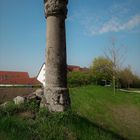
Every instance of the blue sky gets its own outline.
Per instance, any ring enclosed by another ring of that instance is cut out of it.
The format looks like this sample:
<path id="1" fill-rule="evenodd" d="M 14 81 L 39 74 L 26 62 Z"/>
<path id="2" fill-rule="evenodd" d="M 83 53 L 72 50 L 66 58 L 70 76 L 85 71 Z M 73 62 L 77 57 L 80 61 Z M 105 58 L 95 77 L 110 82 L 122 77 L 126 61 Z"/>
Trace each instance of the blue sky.
<path id="1" fill-rule="evenodd" d="M 83 67 L 86 66 L 86 67 L 90 66 L 94 58 L 99 56 L 104 55 L 104 50 L 111 46 L 111 38 L 115 38 L 116 43 L 116 47 L 121 48 L 121 55 L 125 55 L 124 56 L 123 66 L 131 65 L 132 69 L 140 76 L 140 0 L 81 0 L 69 0 L 68 9 L 68 17 L 66 21 L 67 39 L 67 60 L 68 64 L 78 65 Z M 46 30 L 46 22 L 44 14 L 43 0 L 11 0 L 13 1 L 5 0 L 0 0 L 0 70 L 26 71 L 30 73 L 31 76 L 36 76 L 41 66 L 45 59 Z"/>

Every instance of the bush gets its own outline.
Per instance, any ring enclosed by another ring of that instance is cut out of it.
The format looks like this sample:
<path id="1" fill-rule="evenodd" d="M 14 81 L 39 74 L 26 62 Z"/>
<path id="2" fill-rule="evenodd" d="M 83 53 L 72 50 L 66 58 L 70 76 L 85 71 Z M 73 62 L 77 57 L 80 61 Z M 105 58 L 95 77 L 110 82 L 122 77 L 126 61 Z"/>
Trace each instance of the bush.
<path id="1" fill-rule="evenodd" d="M 21 112 L 28 111 L 34 113 L 38 112 L 39 110 L 39 106 L 37 102 L 38 101 L 33 100 L 31 101 L 26 101 L 25 103 L 17 105 L 12 101 L 9 101 L 5 103 L 5 105 L 0 106 L 0 118 L 4 116 L 7 116 L 8 117 L 14 114 L 17 114 Z"/>
<path id="2" fill-rule="evenodd" d="M 0 107 L 0 117 L 6 116 L 10 116 L 17 113 L 27 110 L 27 108 L 25 108 L 25 104 L 16 105 L 13 101 L 8 101 L 10 102 L 6 102 L 5 105 L 1 106 Z"/>
<path id="3" fill-rule="evenodd" d="M 68 75 L 68 86 L 71 87 L 75 87 L 85 85 L 94 84 L 96 80 L 95 79 L 95 78 L 92 73 L 88 72 L 82 72 L 79 71 L 75 72 L 69 72 Z"/>

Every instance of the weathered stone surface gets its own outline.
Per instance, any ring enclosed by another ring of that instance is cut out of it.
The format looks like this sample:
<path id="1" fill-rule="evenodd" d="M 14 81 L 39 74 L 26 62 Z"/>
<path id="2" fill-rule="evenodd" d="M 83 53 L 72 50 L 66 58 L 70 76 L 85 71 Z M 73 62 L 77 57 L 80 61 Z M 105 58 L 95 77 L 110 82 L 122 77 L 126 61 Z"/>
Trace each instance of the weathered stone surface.
<path id="1" fill-rule="evenodd" d="M 30 94 L 25 97 L 27 101 L 28 100 L 35 99 L 37 98 L 36 94 L 32 93 L 33 94 Z"/>
<path id="2" fill-rule="evenodd" d="M 63 111 L 70 107 L 70 101 L 69 94 L 67 86 L 67 72 L 66 53 L 66 41 L 65 24 L 65 20 L 67 13 L 67 6 L 68 0 L 45 0 L 45 11 L 47 19 L 47 40 L 46 59 L 46 77 L 45 75 L 46 82 L 46 86 L 44 90 L 44 96 L 46 100 L 42 101 L 43 102 L 44 102 L 50 111 L 62 112 Z"/>
<path id="3" fill-rule="evenodd" d="M 44 0 L 45 8 L 45 15 L 46 17 L 54 15 L 63 15 L 65 18 L 67 14 L 67 6 L 68 0 Z"/>
<path id="4" fill-rule="evenodd" d="M 54 16 L 51 16 L 47 18 L 47 37 L 46 62 L 46 86 L 51 87 L 66 87 L 67 85 L 67 81 L 66 77 L 67 77 L 66 53 L 66 49 L 65 32 L 65 24 L 64 19 L 59 18 Z"/>
<path id="5" fill-rule="evenodd" d="M 32 93 L 34 94 L 38 97 L 42 98 L 44 93 L 43 89 L 38 89 L 34 92 Z"/>
<path id="6" fill-rule="evenodd" d="M 54 87 L 52 88 L 53 87 L 49 88 L 50 87 L 46 88 L 46 93 L 44 95 L 47 100 L 46 99 L 46 103 L 47 105 L 49 110 L 51 111 L 55 111 L 60 112 L 64 111 L 69 108 L 70 102 L 69 93 L 68 95 L 68 90 L 67 88 L 63 88 L 59 87 L 59 88 Z"/>
<path id="7" fill-rule="evenodd" d="M 47 102 L 45 97 L 42 97 L 40 104 L 40 108 L 47 107 Z"/>
<path id="8" fill-rule="evenodd" d="M 19 104 L 20 104 L 24 103 L 25 99 L 24 97 L 18 96 L 13 99 L 14 103 L 18 105 Z"/>
<path id="9" fill-rule="evenodd" d="M 41 89 L 38 89 L 34 92 L 28 95 L 24 96 L 26 100 L 36 99 L 34 98 L 39 99 L 41 100 L 41 98 L 42 98 L 44 93 L 43 89 L 39 88 Z"/>

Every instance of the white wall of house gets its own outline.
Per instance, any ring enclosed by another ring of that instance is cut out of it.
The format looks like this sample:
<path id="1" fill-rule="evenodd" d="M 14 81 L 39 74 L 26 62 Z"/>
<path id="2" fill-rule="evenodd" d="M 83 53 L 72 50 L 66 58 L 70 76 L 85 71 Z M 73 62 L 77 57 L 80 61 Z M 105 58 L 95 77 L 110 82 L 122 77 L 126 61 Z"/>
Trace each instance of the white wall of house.
<path id="1" fill-rule="evenodd" d="M 41 82 L 45 88 L 45 63 L 44 63 L 41 68 L 39 74 L 38 72 L 37 80 Z"/>

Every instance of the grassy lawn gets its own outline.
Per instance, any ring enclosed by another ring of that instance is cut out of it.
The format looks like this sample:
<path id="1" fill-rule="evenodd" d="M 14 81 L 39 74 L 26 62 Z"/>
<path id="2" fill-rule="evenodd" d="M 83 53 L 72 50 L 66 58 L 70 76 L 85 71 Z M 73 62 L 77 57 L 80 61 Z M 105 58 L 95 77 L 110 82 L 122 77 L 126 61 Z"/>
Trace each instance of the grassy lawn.
<path id="1" fill-rule="evenodd" d="M 82 116 L 86 118 L 92 122 L 100 126 L 101 126 L 107 130 L 111 130 L 111 131 L 121 135 L 126 138 L 129 139 L 135 139 L 139 140 L 140 138 L 140 94 L 136 93 L 132 93 L 132 94 L 124 92 L 119 91 L 118 90 L 114 96 L 111 88 L 96 86 L 86 86 L 84 87 L 83 87 L 71 89 L 72 107 L 73 110 L 77 112 L 80 116 Z"/>
<path id="2" fill-rule="evenodd" d="M 39 112 L 34 104 L 30 105 L 26 105 L 16 106 L 13 104 L 11 104 L 4 109 L 0 108 L 0 140 L 61 140 L 117 140 L 121 139 L 140 140 L 140 94 L 134 93 L 130 94 L 125 92 L 117 91 L 115 96 L 113 94 L 112 89 L 107 87 L 93 86 L 87 86 L 83 87 L 74 88 L 70 89 L 70 93 L 72 106 L 72 110 L 64 113 L 57 113 L 53 114 L 48 112 L 47 110 L 41 109 Z"/>

